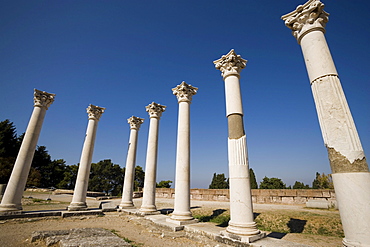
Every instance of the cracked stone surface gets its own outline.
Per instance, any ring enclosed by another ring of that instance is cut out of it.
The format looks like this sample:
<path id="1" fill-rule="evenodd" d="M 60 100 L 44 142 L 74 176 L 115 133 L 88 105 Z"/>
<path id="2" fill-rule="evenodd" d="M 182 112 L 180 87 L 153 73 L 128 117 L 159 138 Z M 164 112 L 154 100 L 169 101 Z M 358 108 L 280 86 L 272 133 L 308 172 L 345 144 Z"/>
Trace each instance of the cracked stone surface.
<path id="1" fill-rule="evenodd" d="M 61 247 L 74 247 L 97 246 L 117 247 L 120 246 L 131 246 L 131 245 L 111 232 L 102 228 L 78 228 L 74 229 L 67 230 L 45 231 L 37 231 L 33 232 L 31 241 L 34 242 L 38 240 L 41 240 L 45 242 L 46 246 L 52 246 L 56 244 Z"/>

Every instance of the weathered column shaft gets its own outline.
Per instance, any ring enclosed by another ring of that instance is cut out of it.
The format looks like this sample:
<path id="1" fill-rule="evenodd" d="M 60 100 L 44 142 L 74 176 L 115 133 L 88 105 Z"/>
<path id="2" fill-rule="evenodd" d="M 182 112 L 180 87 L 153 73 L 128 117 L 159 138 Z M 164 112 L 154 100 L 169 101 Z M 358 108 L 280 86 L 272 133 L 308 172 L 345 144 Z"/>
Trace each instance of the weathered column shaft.
<path id="1" fill-rule="evenodd" d="M 134 206 L 132 199 L 133 197 L 133 193 L 135 173 L 136 154 L 138 134 L 139 129 L 144 120 L 140 118 L 132 116 L 132 117 L 128 119 L 128 124 L 129 122 L 131 131 L 129 141 L 129 145 L 127 157 L 126 164 L 125 174 L 123 187 L 122 200 L 120 205 L 120 209 L 125 208 L 133 208 Z"/>
<path id="2" fill-rule="evenodd" d="M 77 203 L 82 202 L 87 208 L 86 201 L 86 195 L 92 160 L 93 153 L 96 134 L 97 126 L 97 121 L 90 119 L 88 123 L 85 140 L 80 160 L 80 162 L 76 182 L 73 196 L 72 203 Z"/>
<path id="3" fill-rule="evenodd" d="M 149 113 L 150 119 L 150 124 L 149 128 L 148 141 L 146 161 L 145 173 L 142 204 L 140 211 L 143 214 L 154 214 L 158 213 L 155 203 L 156 181 L 157 159 L 158 143 L 158 139 L 159 121 L 162 113 L 166 107 L 159 104 L 153 102 L 149 105 L 146 108 Z"/>
<path id="4" fill-rule="evenodd" d="M 221 71 L 225 82 L 226 113 L 228 120 L 228 150 L 229 172 L 230 198 L 230 221 L 225 233 L 221 233 L 232 238 L 236 235 L 242 236 L 242 241 L 251 242 L 264 237 L 257 228 L 253 216 L 253 210 L 249 172 L 249 166 L 248 162 L 246 138 L 243 122 L 243 112 L 239 78 L 240 72 L 246 65 L 246 61 L 234 52 L 232 49 L 228 54 L 223 56 L 219 60 L 214 61 L 215 67 Z"/>
<path id="5" fill-rule="evenodd" d="M 324 34 L 329 14 L 324 11 L 324 4 L 317 0 L 311 0 L 302 5 L 298 6 L 296 10 L 282 17 L 287 27 L 291 29 L 295 38 L 301 46 L 310 81 L 324 143 L 327 148 L 335 191 L 345 236 L 343 242 L 344 246 L 370 246 L 370 214 L 369 210 L 370 202 L 370 176 L 369 169 L 359 137 L 346 99 L 328 46 Z"/>
<path id="6" fill-rule="evenodd" d="M 7 211 L 22 210 L 21 199 L 24 191 L 31 166 L 34 154 L 37 144 L 46 112 L 47 108 L 54 100 L 55 95 L 35 90 L 35 105 L 23 140 L 11 175 L 0 205 L 0 211 Z"/>
<path id="7" fill-rule="evenodd" d="M 193 218 L 190 209 L 190 144 L 190 107 L 189 102 L 180 102 L 179 105 L 178 128 L 177 145 L 176 169 L 175 188 L 175 196 L 173 218 L 178 218 L 178 216 L 191 219 Z"/>
<path id="8" fill-rule="evenodd" d="M 87 109 L 89 116 L 89 120 L 84 143 L 81 156 L 76 182 L 73 196 L 72 201 L 68 209 L 69 211 L 84 210 L 87 208 L 86 197 L 89 179 L 91 165 L 93 154 L 95 141 L 98 122 L 102 113 L 104 112 L 105 108 L 90 105 Z"/>
<path id="9" fill-rule="evenodd" d="M 176 165 L 175 192 L 174 211 L 172 214 L 171 219 L 177 221 L 182 221 L 182 223 L 191 222 L 191 223 L 198 222 L 192 216 L 190 209 L 190 107 L 192 96 L 197 93 L 197 88 L 183 82 L 172 90 L 177 97 L 179 103 L 178 124 L 177 146 Z"/>

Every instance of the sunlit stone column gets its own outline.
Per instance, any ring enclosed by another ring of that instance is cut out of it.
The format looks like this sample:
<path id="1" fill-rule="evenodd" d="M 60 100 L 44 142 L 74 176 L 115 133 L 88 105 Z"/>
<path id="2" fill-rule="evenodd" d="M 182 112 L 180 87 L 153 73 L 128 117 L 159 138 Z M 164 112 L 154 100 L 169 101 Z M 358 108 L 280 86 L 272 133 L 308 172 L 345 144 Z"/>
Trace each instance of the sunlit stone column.
<path id="1" fill-rule="evenodd" d="M 92 159 L 97 128 L 99 119 L 104 112 L 106 108 L 95 106 L 90 104 L 87 109 L 88 116 L 88 120 L 89 120 L 86 134 L 80 161 L 74 192 L 71 204 L 67 207 L 69 211 L 87 210 L 86 197 L 87 191 L 89 178 Z"/>
<path id="2" fill-rule="evenodd" d="M 246 66 L 246 61 L 234 52 L 232 49 L 227 55 L 223 55 L 220 59 L 214 61 L 215 67 L 221 71 L 225 84 L 226 108 L 228 123 L 228 150 L 229 172 L 230 194 L 230 220 L 227 229 L 222 234 L 231 238 L 239 238 L 245 242 L 252 242 L 265 236 L 258 229 L 254 221 L 250 182 L 246 138 L 243 122 L 243 113 L 239 79 L 241 70 Z"/>
<path id="3" fill-rule="evenodd" d="M 11 175 L 4 194 L 0 206 L 0 211 L 13 211 L 22 210 L 21 201 L 29 173 L 38 140 L 46 112 L 49 106 L 53 103 L 55 95 L 47 92 L 41 91 L 34 89 L 34 109 L 32 114 L 23 140 Z"/>
<path id="4" fill-rule="evenodd" d="M 144 215 L 151 214 L 155 214 L 159 213 L 157 210 L 155 203 L 156 179 L 157 161 L 158 139 L 159 121 L 162 114 L 165 110 L 166 106 L 164 106 L 153 102 L 146 107 L 146 111 L 148 112 L 150 119 L 149 133 L 148 140 L 147 152 L 144 183 L 142 205 L 138 213 Z"/>
<path id="5" fill-rule="evenodd" d="M 198 88 L 192 86 L 183 82 L 173 89 L 173 94 L 177 97 L 179 105 L 178 122 L 177 152 L 176 163 L 175 195 L 174 207 L 174 211 L 169 221 L 180 225 L 194 223 L 198 222 L 198 220 L 194 219 L 190 210 L 190 106 L 192 98 L 197 92 Z"/>
<path id="6" fill-rule="evenodd" d="M 293 35 L 301 46 L 309 77 L 322 133 L 325 145 L 328 151 L 334 186 L 345 235 L 343 242 L 344 246 L 370 246 L 370 176 L 369 169 L 359 137 L 332 58 L 324 35 L 329 13 L 324 12 L 324 4 L 317 0 L 311 0 L 297 7 L 295 11 L 282 16 L 286 26 L 292 30 Z"/>
<path id="7" fill-rule="evenodd" d="M 128 208 L 133 208 L 134 206 L 132 198 L 133 196 L 133 192 L 135 172 L 136 152 L 137 146 L 138 132 L 142 123 L 144 122 L 144 119 L 137 117 L 133 116 L 128 119 L 128 123 L 130 124 L 130 132 L 129 145 L 127 157 L 126 164 L 125 174 L 123 187 L 122 200 L 119 206 L 119 209 Z"/>

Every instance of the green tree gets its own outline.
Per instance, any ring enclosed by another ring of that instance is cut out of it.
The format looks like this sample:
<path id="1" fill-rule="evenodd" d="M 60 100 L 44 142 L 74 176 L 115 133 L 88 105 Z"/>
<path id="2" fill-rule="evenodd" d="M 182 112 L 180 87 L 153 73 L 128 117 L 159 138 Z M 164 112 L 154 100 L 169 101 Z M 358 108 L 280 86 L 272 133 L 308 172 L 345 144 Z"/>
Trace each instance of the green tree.
<path id="1" fill-rule="evenodd" d="M 16 158 L 14 157 L 0 157 L 0 184 L 4 184 L 8 183 L 15 161 Z"/>
<path id="2" fill-rule="evenodd" d="M 74 189 L 75 185 L 75 182 L 77 178 L 78 169 L 78 165 L 70 165 L 65 167 L 62 177 L 62 179 L 56 186 L 57 188 L 68 189 Z"/>
<path id="3" fill-rule="evenodd" d="M 16 129 L 13 123 L 7 119 L 1 122 L 0 123 L 0 157 L 6 157 L 4 158 L 11 157 L 16 157 L 19 149 L 17 140 Z"/>
<path id="4" fill-rule="evenodd" d="M 145 173 L 143 170 L 141 166 L 136 166 L 135 169 L 134 187 L 134 191 L 137 191 L 139 187 L 142 188 L 144 187 L 144 183 Z"/>
<path id="5" fill-rule="evenodd" d="M 258 189 L 258 185 L 256 179 L 255 174 L 252 168 L 249 169 L 250 175 L 251 190 L 252 189 Z"/>
<path id="6" fill-rule="evenodd" d="M 123 175 L 122 170 L 120 166 L 112 163 L 110 159 L 103 160 L 96 163 L 91 163 L 90 178 L 88 186 L 88 190 L 94 191 L 105 192 L 106 194 L 117 195 L 121 192 L 122 188 L 123 180 Z"/>
<path id="7" fill-rule="evenodd" d="M 7 183 L 10 177 L 16 158 L 19 148 L 18 141 L 16 133 L 16 129 L 13 123 L 6 119 L 0 123 L 0 183 L 5 184 Z"/>
<path id="8" fill-rule="evenodd" d="M 229 188 L 229 184 L 227 179 L 225 177 L 224 173 L 220 174 L 218 174 L 214 173 L 211 183 L 209 186 L 209 189 L 227 189 Z"/>
<path id="9" fill-rule="evenodd" d="M 308 189 L 310 188 L 309 185 L 305 185 L 304 183 L 297 181 L 296 180 L 294 186 L 293 184 L 293 189 Z"/>
<path id="10" fill-rule="evenodd" d="M 259 187 L 261 188 L 259 189 L 286 189 L 286 186 L 281 179 L 277 178 L 269 178 L 265 176 L 261 182 Z"/>
<path id="11" fill-rule="evenodd" d="M 26 187 L 34 186 L 38 187 L 47 188 L 51 186 L 45 186 L 48 185 L 48 179 L 47 175 L 45 178 L 44 170 L 47 174 L 46 168 L 50 165 L 51 161 L 51 157 L 48 153 L 45 146 L 37 146 L 34 155 L 31 166 L 34 169 L 31 169 L 29 175 L 27 179 Z"/>
<path id="12" fill-rule="evenodd" d="M 312 186 L 313 189 L 332 189 L 334 188 L 331 175 L 330 174 L 326 175 L 324 174 L 326 173 L 321 174 L 317 172 L 316 173 L 316 177 L 313 181 Z"/>
<path id="13" fill-rule="evenodd" d="M 169 188 L 171 187 L 171 183 L 173 183 L 173 181 L 169 180 L 165 181 L 164 180 L 160 181 L 160 182 L 156 184 L 156 188 Z"/>

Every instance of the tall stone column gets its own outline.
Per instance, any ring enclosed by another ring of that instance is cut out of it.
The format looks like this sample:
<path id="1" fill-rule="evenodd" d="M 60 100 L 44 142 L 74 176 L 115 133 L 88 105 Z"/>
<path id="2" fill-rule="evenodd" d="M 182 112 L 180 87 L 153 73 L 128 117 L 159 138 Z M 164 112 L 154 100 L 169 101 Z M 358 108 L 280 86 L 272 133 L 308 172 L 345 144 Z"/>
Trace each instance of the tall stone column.
<path id="1" fill-rule="evenodd" d="M 226 230 L 223 234 L 232 238 L 236 235 L 241 237 L 242 241 L 248 242 L 252 242 L 265 236 L 258 229 L 254 221 L 249 172 L 249 166 L 248 162 L 246 138 L 243 122 L 243 113 L 239 79 L 241 70 L 246 66 L 246 61 L 232 49 L 227 55 L 223 55 L 220 59 L 214 61 L 215 67 L 221 71 L 225 84 L 226 108 L 226 113 L 228 121 L 228 150 L 229 172 L 230 194 L 230 219 L 229 224 Z"/>
<path id="2" fill-rule="evenodd" d="M 128 153 L 127 155 L 126 164 L 125 174 L 123 187 L 122 200 L 119 206 L 120 209 L 127 208 L 134 208 L 133 200 L 132 199 L 134 183 L 135 172 L 136 154 L 138 134 L 141 125 L 144 121 L 144 119 L 137 117 L 133 116 L 128 119 L 128 123 L 130 124 L 130 133 Z"/>
<path id="3" fill-rule="evenodd" d="M 165 110 L 166 106 L 164 106 L 153 102 L 146 107 L 146 111 L 148 112 L 150 119 L 149 133 L 148 140 L 147 152 L 144 183 L 142 205 L 138 213 L 143 215 L 154 214 L 158 213 L 155 203 L 156 181 L 157 160 L 158 140 L 159 121 L 162 114 Z"/>
<path id="4" fill-rule="evenodd" d="M 55 94 L 45 92 L 34 89 L 34 109 L 32 114 L 23 140 L 13 169 L 7 186 L 0 205 L 0 211 L 13 211 L 22 210 L 21 200 L 25 187 L 29 173 L 38 140 L 46 112 L 48 108 L 54 101 Z"/>
<path id="5" fill-rule="evenodd" d="M 93 154 L 97 128 L 99 119 L 104 112 L 106 108 L 95 106 L 90 104 L 87 109 L 88 116 L 88 120 L 89 120 L 86 134 L 80 161 L 76 182 L 73 196 L 71 204 L 67 207 L 69 211 L 78 211 L 87 209 L 86 198 L 87 191 L 89 178 L 92 159 Z"/>
<path id="6" fill-rule="evenodd" d="M 172 89 L 178 100 L 179 105 L 178 122 L 177 150 L 176 165 L 175 193 L 174 210 L 169 221 L 180 225 L 198 222 L 198 220 L 194 219 L 190 210 L 190 106 L 192 98 L 197 92 L 198 88 L 192 86 L 183 82 L 175 88 Z"/>
<path id="7" fill-rule="evenodd" d="M 329 13 L 324 12 L 324 4 L 317 0 L 311 0 L 299 6 L 292 12 L 282 16 L 286 26 L 291 29 L 293 35 L 301 46 L 310 81 L 324 142 L 328 152 L 335 192 L 345 235 L 343 242 L 344 246 L 370 246 L 370 176 L 369 169 L 359 137 L 332 58 L 324 35 Z"/>

